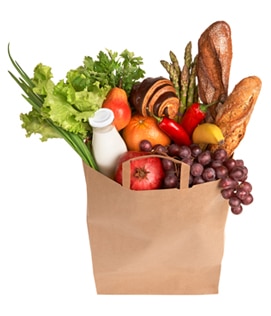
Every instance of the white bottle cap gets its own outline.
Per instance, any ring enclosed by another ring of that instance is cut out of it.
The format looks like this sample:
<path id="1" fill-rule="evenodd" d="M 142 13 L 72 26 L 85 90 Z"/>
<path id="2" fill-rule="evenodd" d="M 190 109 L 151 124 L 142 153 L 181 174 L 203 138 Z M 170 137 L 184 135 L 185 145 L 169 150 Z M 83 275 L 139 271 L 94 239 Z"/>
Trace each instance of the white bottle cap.
<path id="1" fill-rule="evenodd" d="M 89 124 L 93 127 L 97 127 L 99 128 L 110 125 L 113 121 L 114 119 L 114 115 L 113 111 L 107 108 L 100 108 L 100 109 L 96 111 L 93 117 L 89 118 Z"/>

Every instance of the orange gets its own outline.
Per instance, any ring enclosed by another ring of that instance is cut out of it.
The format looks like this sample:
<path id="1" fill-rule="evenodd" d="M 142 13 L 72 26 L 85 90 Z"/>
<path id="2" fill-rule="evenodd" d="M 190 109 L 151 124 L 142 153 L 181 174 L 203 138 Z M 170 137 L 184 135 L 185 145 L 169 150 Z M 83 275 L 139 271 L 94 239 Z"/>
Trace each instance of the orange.
<path id="1" fill-rule="evenodd" d="M 153 117 L 143 116 L 139 114 L 134 114 L 131 119 L 127 126 L 122 130 L 122 136 L 127 146 L 128 150 L 136 151 L 140 151 L 139 143 L 143 140 L 149 140 L 153 146 L 160 144 L 166 146 L 170 144 L 171 140 L 159 127 L 155 118 Z"/>

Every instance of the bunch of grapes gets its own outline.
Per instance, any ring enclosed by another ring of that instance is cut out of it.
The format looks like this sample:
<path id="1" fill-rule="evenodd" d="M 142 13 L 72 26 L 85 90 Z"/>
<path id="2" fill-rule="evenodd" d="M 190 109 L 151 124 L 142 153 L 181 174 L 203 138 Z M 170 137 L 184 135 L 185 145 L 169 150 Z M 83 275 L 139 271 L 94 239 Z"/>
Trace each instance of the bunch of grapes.
<path id="1" fill-rule="evenodd" d="M 228 200 L 232 213 L 239 214 L 243 211 L 243 205 L 250 205 L 253 201 L 252 190 L 252 186 L 247 180 L 248 174 L 248 170 L 242 159 L 235 159 L 232 157 L 228 157 L 227 152 L 221 148 L 211 152 L 208 149 L 204 150 L 197 144 L 193 144 L 189 146 L 179 145 L 173 143 L 168 146 L 157 145 L 153 147 L 149 141 L 143 140 L 140 144 L 140 149 L 145 152 L 150 152 L 165 156 L 162 160 L 165 175 L 163 183 L 163 188 L 180 188 L 180 164 L 175 163 L 166 157 L 171 157 L 181 161 L 190 165 L 190 171 L 189 186 L 191 186 L 211 181 L 219 180 L 219 186 L 221 190 L 222 197 Z"/>

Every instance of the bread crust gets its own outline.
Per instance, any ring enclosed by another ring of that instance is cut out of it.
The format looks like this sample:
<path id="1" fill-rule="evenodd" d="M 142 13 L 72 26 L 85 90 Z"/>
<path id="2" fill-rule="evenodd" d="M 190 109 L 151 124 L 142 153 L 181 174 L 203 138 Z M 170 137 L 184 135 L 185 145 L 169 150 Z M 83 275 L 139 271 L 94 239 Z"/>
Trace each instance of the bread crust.
<path id="1" fill-rule="evenodd" d="M 256 76 L 250 76 L 243 79 L 235 86 L 233 90 L 224 103 L 219 105 L 217 108 L 217 114 L 215 120 L 215 124 L 219 126 L 224 136 L 224 141 L 223 145 L 219 146 L 215 145 L 210 146 L 210 150 L 213 151 L 217 148 L 220 147 L 224 148 L 227 152 L 229 156 L 231 156 L 245 135 L 246 129 L 253 111 L 261 89 L 262 83 L 260 79 Z"/>
<path id="2" fill-rule="evenodd" d="M 230 26 L 224 21 L 217 21 L 209 26 L 201 35 L 198 42 L 198 59 L 197 66 L 198 88 L 199 97 L 203 103 L 208 104 L 218 101 L 208 109 L 206 120 L 210 122 L 214 121 L 216 114 L 216 108 L 217 104 L 222 103 L 226 100 L 228 93 L 228 88 L 232 57 L 232 43 Z"/>

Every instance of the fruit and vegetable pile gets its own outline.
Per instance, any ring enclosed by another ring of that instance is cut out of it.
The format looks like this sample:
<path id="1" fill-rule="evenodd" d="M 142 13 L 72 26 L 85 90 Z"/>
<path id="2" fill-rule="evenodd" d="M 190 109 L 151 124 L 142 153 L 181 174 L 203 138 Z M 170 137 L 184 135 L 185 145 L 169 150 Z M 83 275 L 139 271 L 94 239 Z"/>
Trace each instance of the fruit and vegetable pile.
<path id="1" fill-rule="evenodd" d="M 24 92 L 24 97 L 32 107 L 30 112 L 20 116 L 27 138 L 33 134 L 41 134 L 41 142 L 53 138 L 63 138 L 91 168 L 98 169 L 92 150 L 92 129 L 87 120 L 101 107 L 112 109 L 114 116 L 114 125 L 127 145 L 127 152 L 120 156 L 116 164 L 115 181 L 122 183 L 122 163 L 129 159 L 140 156 L 147 156 L 131 162 L 131 190 L 174 189 L 180 187 L 180 172 L 181 164 L 175 164 L 174 159 L 190 165 L 189 187 L 212 181 L 217 181 L 224 199 L 228 199 L 231 210 L 234 214 L 241 214 L 244 205 L 253 203 L 252 186 L 248 181 L 248 170 L 243 160 L 234 157 L 234 152 L 243 138 L 261 88 L 261 80 L 256 76 L 250 76 L 241 80 L 229 94 L 228 90 L 232 55 L 231 29 L 225 21 L 217 21 L 208 27 L 201 35 L 198 42 L 198 53 L 193 58 L 191 41 L 186 45 L 183 56 L 183 62 L 180 63 L 175 53 L 169 51 L 169 61 L 161 60 L 160 66 L 169 76 L 146 77 L 142 67 L 143 59 L 126 50 L 119 54 L 110 50 L 100 51 L 96 59 L 88 56 L 84 58 L 83 65 L 68 71 L 65 78 L 54 84 L 51 68 L 41 63 L 35 67 L 33 78 L 29 77 L 12 57 L 8 48 L 9 57 L 20 77 L 10 74 Z"/>

